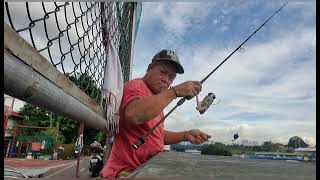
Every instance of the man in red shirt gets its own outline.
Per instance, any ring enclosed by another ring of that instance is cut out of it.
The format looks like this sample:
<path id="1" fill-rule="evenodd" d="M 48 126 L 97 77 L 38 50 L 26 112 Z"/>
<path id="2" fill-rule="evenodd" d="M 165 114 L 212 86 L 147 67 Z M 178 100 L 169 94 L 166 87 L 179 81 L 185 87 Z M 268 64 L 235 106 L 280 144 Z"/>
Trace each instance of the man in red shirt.
<path id="1" fill-rule="evenodd" d="M 160 124 L 148 137 L 145 143 L 140 146 L 136 151 L 131 146 L 139 137 L 143 135 L 157 123 L 164 116 L 163 109 L 174 99 L 178 97 L 187 97 L 192 98 L 200 92 L 202 87 L 199 81 L 187 81 L 176 86 L 170 87 L 176 77 L 176 73 L 183 74 L 184 70 L 175 52 L 168 50 L 162 50 L 153 57 L 152 61 L 149 65 L 146 73 L 144 77 L 129 81 L 124 85 L 123 94 L 120 110 L 119 132 L 115 138 L 110 156 L 102 172 L 103 177 L 112 178 L 126 176 L 156 154 L 163 151 L 164 145 L 178 143 L 182 141 L 188 141 L 195 144 L 200 144 L 208 140 L 211 137 L 197 129 L 180 132 L 175 132 L 164 130 L 164 123 Z"/>

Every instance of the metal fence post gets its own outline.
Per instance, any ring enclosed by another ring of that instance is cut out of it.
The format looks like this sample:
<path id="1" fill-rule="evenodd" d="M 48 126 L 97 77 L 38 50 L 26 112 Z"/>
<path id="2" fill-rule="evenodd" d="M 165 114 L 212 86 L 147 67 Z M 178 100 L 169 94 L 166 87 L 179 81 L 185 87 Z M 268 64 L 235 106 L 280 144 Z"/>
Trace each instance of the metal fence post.
<path id="1" fill-rule="evenodd" d="M 77 161 L 76 174 L 76 178 L 79 178 L 79 167 L 81 152 L 81 148 L 78 152 L 77 157 Z M 80 142 L 83 142 L 83 136 L 84 124 L 81 120 L 80 125 L 80 140 L 79 138 Z"/>
<path id="2" fill-rule="evenodd" d="M 105 134 L 106 138 L 105 147 L 106 145 L 105 152 L 104 163 L 106 163 L 108 159 L 111 152 L 111 148 L 110 137 L 110 131 L 106 128 L 105 132 L 106 132 Z"/>

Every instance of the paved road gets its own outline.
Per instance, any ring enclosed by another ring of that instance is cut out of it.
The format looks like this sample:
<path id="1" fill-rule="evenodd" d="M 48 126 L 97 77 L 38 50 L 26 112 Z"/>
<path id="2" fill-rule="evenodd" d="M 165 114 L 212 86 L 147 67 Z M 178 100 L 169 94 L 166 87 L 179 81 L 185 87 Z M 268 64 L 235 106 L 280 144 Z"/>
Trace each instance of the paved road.
<path id="1" fill-rule="evenodd" d="M 76 178 L 76 174 L 77 160 L 40 160 L 32 159 L 32 160 L 12 158 L 6 158 L 4 164 L 5 168 L 10 171 L 10 169 L 21 173 L 29 177 L 33 177 L 35 178 L 39 177 L 44 178 L 59 178 L 65 179 L 72 178 Z M 79 178 L 90 178 L 90 172 L 88 168 L 89 166 L 89 162 L 90 156 L 85 156 L 81 158 L 79 166 Z M 8 175 L 12 173 L 7 172 Z"/>
<path id="2" fill-rule="evenodd" d="M 77 161 L 75 160 L 71 160 L 73 161 L 68 164 L 67 164 L 62 167 L 53 168 L 51 169 L 43 175 L 43 178 L 48 178 L 61 179 L 59 178 L 65 179 L 72 178 L 76 178 L 76 173 Z M 90 178 L 90 172 L 88 168 L 89 164 L 89 161 L 90 157 L 82 157 L 80 161 L 79 168 L 79 177 L 82 178 Z"/>

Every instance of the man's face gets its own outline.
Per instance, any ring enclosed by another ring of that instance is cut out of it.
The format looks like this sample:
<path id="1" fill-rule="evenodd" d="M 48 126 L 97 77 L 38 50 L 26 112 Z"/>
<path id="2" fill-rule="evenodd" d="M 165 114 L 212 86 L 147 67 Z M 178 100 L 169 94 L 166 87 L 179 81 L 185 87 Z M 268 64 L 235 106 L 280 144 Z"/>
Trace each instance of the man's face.
<path id="1" fill-rule="evenodd" d="M 152 66 L 147 70 L 146 79 L 147 83 L 149 87 L 153 92 L 153 93 L 157 94 L 164 90 L 168 89 L 169 87 L 172 83 L 176 76 L 176 69 L 174 65 L 168 62 L 158 62 L 153 66 Z"/>

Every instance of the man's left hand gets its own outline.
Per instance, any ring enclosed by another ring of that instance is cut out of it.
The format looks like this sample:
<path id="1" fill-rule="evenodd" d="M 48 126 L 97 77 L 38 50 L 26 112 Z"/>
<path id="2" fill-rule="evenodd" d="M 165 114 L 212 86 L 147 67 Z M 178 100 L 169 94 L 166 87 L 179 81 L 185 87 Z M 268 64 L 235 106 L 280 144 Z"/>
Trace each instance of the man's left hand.
<path id="1" fill-rule="evenodd" d="M 200 144 L 206 141 L 208 141 L 209 138 L 211 138 L 211 136 L 205 133 L 204 133 L 198 129 L 191 129 L 193 130 L 185 131 L 184 137 L 185 141 L 188 141 L 194 144 Z"/>

